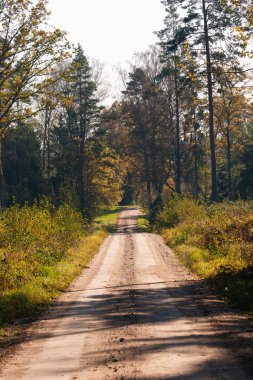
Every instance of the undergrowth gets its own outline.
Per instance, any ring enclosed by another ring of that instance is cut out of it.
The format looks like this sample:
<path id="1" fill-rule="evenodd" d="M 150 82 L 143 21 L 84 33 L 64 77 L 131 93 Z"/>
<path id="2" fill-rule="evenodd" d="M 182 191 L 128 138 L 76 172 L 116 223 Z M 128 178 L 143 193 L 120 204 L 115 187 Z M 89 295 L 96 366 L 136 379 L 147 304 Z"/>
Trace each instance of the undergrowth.
<path id="1" fill-rule="evenodd" d="M 160 230 L 167 244 L 174 248 L 183 263 L 194 272 L 203 278 L 207 279 L 211 285 L 215 287 L 218 292 L 235 306 L 248 311 L 253 312 L 253 202 L 238 201 L 236 202 L 227 202 L 211 205 L 207 205 L 199 204 L 192 199 L 179 197 L 174 197 L 165 202 L 163 209 L 157 216 L 156 225 Z"/>
<path id="2" fill-rule="evenodd" d="M 149 219 L 147 215 L 142 213 L 142 214 L 139 215 L 137 221 L 137 226 L 138 232 L 151 232 L 151 225 L 149 221 Z"/>
<path id="3" fill-rule="evenodd" d="M 28 318 L 33 316 L 51 303 L 62 291 L 68 287 L 75 277 L 77 277 L 89 262 L 107 235 L 106 231 L 95 231 L 92 235 L 81 238 L 75 247 L 68 249 L 65 255 L 56 265 L 50 266 L 44 266 L 39 276 L 34 277 L 29 281 L 18 288 L 2 291 L 0 299 L 0 320 L 1 324 L 12 323 L 19 318 Z"/>
<path id="4" fill-rule="evenodd" d="M 119 213 L 125 209 L 127 207 L 123 206 L 114 206 L 114 207 L 103 209 L 101 209 L 95 221 L 94 227 L 96 228 L 100 228 L 104 229 L 110 233 L 115 232 L 116 230 L 117 221 Z"/>
<path id="5" fill-rule="evenodd" d="M 121 209 L 117 207 L 101 212 L 98 225 L 89 226 L 80 213 L 68 204 L 64 204 L 55 210 L 46 200 L 41 203 L 36 203 L 31 206 L 23 206 L 15 205 L 5 210 L 0 216 L 0 347 L 6 345 L 6 341 L 14 341 L 19 333 L 15 332 L 16 327 L 8 328 L 14 321 L 16 326 L 21 322 L 35 317 L 61 293 L 81 272 L 88 264 L 105 238 L 108 234 L 107 229 L 113 228 L 117 221 L 118 214 Z"/>
<path id="6" fill-rule="evenodd" d="M 22 286 L 32 277 L 37 277 L 43 274 L 44 268 L 52 266 L 61 260 L 66 252 L 87 230 L 87 224 L 80 213 L 68 204 L 64 204 L 55 210 L 46 200 L 40 204 L 36 203 L 31 206 L 26 205 L 24 206 L 15 205 L 5 210 L 0 216 L 0 291 L 9 290 Z"/>

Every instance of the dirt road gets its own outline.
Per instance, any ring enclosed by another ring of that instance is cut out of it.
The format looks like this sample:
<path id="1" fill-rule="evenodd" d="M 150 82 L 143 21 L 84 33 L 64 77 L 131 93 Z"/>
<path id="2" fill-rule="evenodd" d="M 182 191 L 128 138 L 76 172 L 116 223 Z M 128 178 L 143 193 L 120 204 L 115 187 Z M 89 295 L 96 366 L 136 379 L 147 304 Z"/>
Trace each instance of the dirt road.
<path id="1" fill-rule="evenodd" d="M 35 332 L 5 363 L 0 379 L 48 380 L 61 378 L 89 380 L 104 379 L 156 379 L 191 380 L 237 379 L 244 380 L 252 378 L 243 368 L 240 361 L 241 348 L 250 355 L 252 340 L 249 322 L 244 317 L 239 318 L 230 313 L 223 304 L 207 293 L 203 284 L 188 273 L 177 261 L 172 251 L 163 244 L 160 237 L 145 233 L 136 233 L 136 216 L 139 210 L 132 207 L 121 214 L 118 231 L 107 239 L 90 266 L 48 313 Z M 228 346 L 242 339 L 248 339 L 246 347 L 238 347 L 238 358 Z"/>

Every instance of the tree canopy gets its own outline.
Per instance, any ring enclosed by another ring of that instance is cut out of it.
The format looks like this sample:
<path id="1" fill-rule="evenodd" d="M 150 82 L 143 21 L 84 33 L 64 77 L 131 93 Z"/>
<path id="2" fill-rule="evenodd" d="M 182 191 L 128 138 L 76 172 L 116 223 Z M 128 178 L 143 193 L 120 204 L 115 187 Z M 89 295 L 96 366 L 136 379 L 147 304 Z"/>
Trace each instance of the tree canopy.
<path id="1" fill-rule="evenodd" d="M 109 107 L 102 106 L 108 88 L 106 83 L 101 82 L 103 67 L 101 63 L 89 59 L 80 44 L 71 49 L 65 32 L 49 26 L 46 0 L 7 0 L 0 3 L 0 197 L 2 207 L 10 204 L 14 198 L 21 203 L 30 202 L 43 196 L 49 197 L 54 204 L 60 204 L 63 199 L 70 198 L 90 222 L 104 204 L 143 202 L 149 207 L 151 219 L 155 217 L 165 196 L 172 193 L 190 194 L 197 199 L 211 201 L 252 197 L 252 148 L 253 124 L 251 74 L 252 7 L 247 1 L 199 0 L 163 0 L 165 11 L 164 28 L 157 32 L 158 43 L 147 51 L 136 54 L 125 77 L 123 95 Z"/>

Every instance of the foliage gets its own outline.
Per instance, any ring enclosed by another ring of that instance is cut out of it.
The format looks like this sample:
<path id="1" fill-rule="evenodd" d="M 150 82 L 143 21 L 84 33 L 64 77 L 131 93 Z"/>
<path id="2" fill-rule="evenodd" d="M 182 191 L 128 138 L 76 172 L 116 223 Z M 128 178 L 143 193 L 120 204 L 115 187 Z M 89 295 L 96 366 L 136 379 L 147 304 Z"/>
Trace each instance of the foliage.
<path id="1" fill-rule="evenodd" d="M 253 263 L 253 203 L 249 201 L 228 202 L 212 205 L 199 205 L 191 199 L 177 197 L 166 202 L 164 207 L 158 216 L 157 221 L 157 226 L 162 228 L 162 233 L 166 242 L 174 248 L 183 262 L 191 269 L 202 277 L 207 279 L 216 286 L 218 290 L 236 304 L 253 311 L 253 306 L 249 296 L 245 295 L 245 288 L 247 288 L 247 294 L 253 294 L 253 284 L 251 278 Z M 235 294 L 240 295 L 240 299 L 236 298 Z"/>
<path id="2" fill-rule="evenodd" d="M 78 44 L 73 60 L 70 65 L 69 70 L 70 74 L 68 79 L 63 85 L 63 91 L 66 95 L 61 107 L 59 121 L 54 126 L 52 140 L 54 143 L 54 150 L 48 156 L 52 156 L 51 164 L 55 169 L 49 173 L 53 184 L 54 192 L 58 198 L 62 199 L 66 193 L 72 194 L 72 198 L 76 203 L 83 214 L 90 221 L 93 219 L 99 209 L 104 206 L 117 204 L 121 200 L 122 194 L 122 184 L 125 174 L 125 169 L 122 161 L 113 149 L 109 149 L 101 138 L 100 128 L 102 107 L 99 105 L 99 101 L 96 97 L 96 85 L 92 78 L 92 71 L 88 61 L 84 54 L 83 49 Z"/>
<path id="3" fill-rule="evenodd" d="M 60 292 L 67 288 L 88 264 L 107 235 L 110 230 L 114 229 L 118 216 L 123 207 L 117 207 L 101 210 L 93 229 L 84 222 L 82 215 L 67 203 L 61 205 L 58 209 L 54 209 L 46 199 L 39 204 L 21 206 L 15 205 L 5 211 L 1 217 L 0 230 L 0 241 L 1 245 L 0 258 L 0 276 L 1 280 L 0 299 L 0 324 L 11 324 L 19 318 L 27 318 L 36 317 L 37 313 L 52 302 L 58 296 Z M 0 331 L 0 346 L 18 339 L 19 331 L 3 327 Z"/>
<path id="4" fill-rule="evenodd" d="M 86 205 L 85 214 L 88 218 L 88 220 L 93 220 L 100 209 L 105 207 L 117 205 L 122 200 L 122 187 L 125 174 L 125 169 L 124 162 L 110 149 L 95 142 L 86 147 L 85 158 L 85 164 L 84 169 L 87 180 L 84 186 Z"/>
<path id="5" fill-rule="evenodd" d="M 138 217 L 137 223 L 137 227 L 139 232 L 151 232 L 152 229 L 151 226 L 148 216 L 145 214 L 140 214 Z"/>
<path id="6" fill-rule="evenodd" d="M 46 0 L 40 0 L 32 1 L 30 0 L 7 0 L 1 2 L 0 11 L 0 46 L 1 50 L 0 61 L 0 71 L 1 75 L 0 86 L 1 112 L 0 119 L 0 137 L 13 121 L 19 121 L 31 116 L 34 111 L 31 105 L 31 97 L 43 91 L 53 82 L 59 77 L 58 72 L 55 68 L 56 64 L 66 57 L 67 47 L 67 42 L 65 39 L 65 33 L 58 29 L 54 28 L 50 29 L 46 23 L 49 14 L 46 8 Z M 47 73 L 51 73 L 50 77 L 46 77 Z"/>
<path id="7" fill-rule="evenodd" d="M 32 317 L 43 308 L 51 303 L 63 290 L 67 288 L 70 284 L 81 272 L 89 262 L 94 255 L 107 234 L 101 230 L 97 230 L 91 235 L 82 238 L 75 247 L 67 250 L 63 258 L 55 266 L 44 266 L 39 276 L 31 277 L 27 283 L 13 289 L 3 291 L 0 296 L 0 324 L 12 323 L 20 317 Z M 8 340 L 8 336 L 4 341 Z"/>
<path id="8" fill-rule="evenodd" d="M 38 135 L 32 127 L 31 125 L 25 125 L 21 124 L 9 129 L 6 133 L 3 142 L 3 170 L 5 181 L 4 202 L 6 205 L 10 205 L 14 198 L 18 203 L 22 204 L 26 202 L 32 203 L 40 194 L 43 188 L 43 177 L 41 164 L 40 141 Z"/>
<path id="9" fill-rule="evenodd" d="M 168 227 L 173 227 L 180 223 L 187 223 L 191 224 L 191 221 L 202 217 L 204 213 L 203 208 L 199 205 L 193 199 L 189 198 L 185 198 L 178 195 L 175 195 L 170 198 L 164 203 L 162 211 L 157 215 L 156 223 L 161 226 Z"/>
<path id="10" fill-rule="evenodd" d="M 96 88 L 101 85 L 102 64 L 91 64 L 80 45 L 70 51 L 64 32 L 47 25 L 49 13 L 46 0 L 7 0 L 0 4 L 0 109 L 0 207 L 10 206 L 13 196 L 19 203 L 32 202 L 45 194 L 54 205 L 60 205 L 67 196 L 90 222 L 101 207 L 121 202 L 125 204 L 142 202 L 148 204 L 150 221 L 154 220 L 162 202 L 162 197 L 172 193 L 192 194 L 196 200 L 217 199 L 216 188 L 220 200 L 252 197 L 252 103 L 251 88 L 247 84 L 251 79 L 251 70 L 245 67 L 239 55 L 250 56 L 250 44 L 252 36 L 252 12 L 246 1 L 233 2 L 206 0 L 163 0 L 166 14 L 164 28 L 157 34 L 161 42 L 147 51 L 136 54 L 130 68 L 128 76 L 121 72 L 125 85 L 122 98 L 106 110 L 101 104 L 106 94 Z"/>
<path id="11" fill-rule="evenodd" d="M 48 202 L 39 203 L 35 203 L 31 206 L 27 205 L 23 206 L 15 205 L 5 210 L 0 216 L 0 224 L 1 228 L 0 233 L 0 290 L 10 289 L 22 285 L 28 281 L 31 276 L 39 276 L 44 265 L 53 265 L 59 261 L 64 255 L 67 249 L 84 234 L 85 223 L 80 213 L 67 204 L 64 204 L 56 210 L 52 209 Z"/>
<path id="12" fill-rule="evenodd" d="M 125 190 L 125 198 L 131 202 L 144 198 L 148 205 L 151 214 L 159 201 L 165 184 L 170 174 L 171 168 L 169 160 L 172 159 L 173 153 L 171 148 L 173 144 L 172 127 L 167 114 L 168 100 L 167 87 L 157 80 L 161 67 L 158 58 L 159 53 L 158 49 L 154 48 L 145 53 L 136 55 L 136 59 L 138 66 L 133 65 L 127 82 L 123 100 L 121 104 L 115 103 L 107 113 L 107 123 L 105 123 L 105 127 L 107 135 L 106 138 L 111 148 L 117 151 L 126 162 L 127 172 Z M 116 136 L 117 140 L 112 139 L 108 141 L 108 136 Z"/>
<path id="13" fill-rule="evenodd" d="M 0 6 L 0 96 L 0 208 L 10 205 L 14 196 L 19 203 L 32 202 L 44 195 L 48 196 L 55 205 L 62 203 L 67 195 L 73 201 L 85 217 L 91 221 L 97 211 L 103 205 L 116 203 L 121 200 L 121 188 L 125 171 L 118 156 L 102 142 L 99 135 L 101 106 L 96 84 L 100 84 L 101 68 L 97 67 L 97 74 L 92 68 L 80 45 L 73 49 L 73 56 L 64 32 L 47 24 L 49 13 L 46 0 L 6 0 Z"/>

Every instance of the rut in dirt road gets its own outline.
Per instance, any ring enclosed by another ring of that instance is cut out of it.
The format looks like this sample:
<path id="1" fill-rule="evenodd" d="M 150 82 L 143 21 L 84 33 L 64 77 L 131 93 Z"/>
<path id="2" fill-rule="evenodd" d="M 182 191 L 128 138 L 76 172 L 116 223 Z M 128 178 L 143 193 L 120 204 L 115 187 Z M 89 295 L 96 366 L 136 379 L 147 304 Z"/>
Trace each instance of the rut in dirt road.
<path id="1" fill-rule="evenodd" d="M 19 348 L 15 355 L 6 361 L 0 379 L 47 380 L 60 378 L 67 379 L 97 380 L 112 379 L 134 379 L 209 380 L 236 379 L 245 380 L 253 377 L 247 375 L 235 353 L 229 349 L 226 337 L 238 326 L 236 318 L 227 313 L 225 306 L 214 297 L 207 294 L 203 285 L 191 275 L 179 264 L 172 251 L 163 244 L 160 237 L 152 234 L 136 233 L 137 208 L 132 207 L 121 213 L 117 233 L 110 235 L 89 267 L 49 312 L 33 336 Z M 248 334 L 248 322 L 242 319 L 240 326 L 247 326 L 246 330 L 237 331 L 238 336 Z M 248 351 L 249 358 L 251 352 L 252 336 L 247 335 Z M 207 302 L 211 305 L 208 313 Z M 219 320 L 219 328 L 214 324 Z"/>

